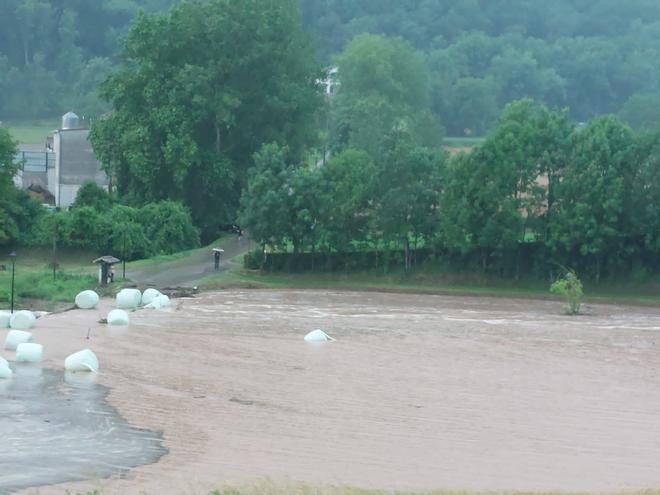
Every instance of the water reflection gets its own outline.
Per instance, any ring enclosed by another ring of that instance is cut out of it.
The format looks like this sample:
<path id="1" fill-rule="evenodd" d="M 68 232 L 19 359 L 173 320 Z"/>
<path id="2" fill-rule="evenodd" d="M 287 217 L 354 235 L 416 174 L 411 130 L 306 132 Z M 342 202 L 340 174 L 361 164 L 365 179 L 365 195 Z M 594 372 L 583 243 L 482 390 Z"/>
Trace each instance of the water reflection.
<path id="1" fill-rule="evenodd" d="M 102 478 L 121 473 L 133 467 L 155 462 L 165 453 L 159 433 L 132 427 L 106 402 L 107 389 L 95 383 L 98 375 L 91 373 L 64 373 L 46 370 L 34 365 L 11 363 L 15 374 L 13 378 L 0 381 L 0 437 L 2 444 L 0 451 L 0 494 L 8 493 L 21 488 L 93 478 Z"/>

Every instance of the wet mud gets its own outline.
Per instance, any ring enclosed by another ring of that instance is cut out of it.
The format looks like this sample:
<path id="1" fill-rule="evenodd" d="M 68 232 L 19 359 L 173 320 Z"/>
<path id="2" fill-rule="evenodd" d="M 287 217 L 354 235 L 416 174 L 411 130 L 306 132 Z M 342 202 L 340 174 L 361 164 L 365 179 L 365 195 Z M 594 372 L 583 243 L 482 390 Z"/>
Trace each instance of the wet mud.
<path id="1" fill-rule="evenodd" d="M 257 479 L 402 490 L 618 491 L 660 487 L 660 309 L 607 305 L 586 306 L 584 316 L 564 316 L 560 302 L 323 291 L 242 291 L 234 290 L 177 301 L 171 310 L 134 312 L 128 329 L 96 325 L 100 313 L 76 311 L 43 319 L 35 330 L 35 340 L 45 344 L 47 359 L 56 367 L 71 352 L 90 345 L 101 361 L 100 383 L 110 387 L 108 401 L 134 426 L 162 432 L 167 454 L 154 464 L 137 467 L 119 479 L 71 483 L 21 492 L 47 494 L 94 489 L 114 493 L 207 493 L 225 483 L 249 483 Z M 319 327 L 338 340 L 323 344 L 305 343 L 302 336 Z"/>

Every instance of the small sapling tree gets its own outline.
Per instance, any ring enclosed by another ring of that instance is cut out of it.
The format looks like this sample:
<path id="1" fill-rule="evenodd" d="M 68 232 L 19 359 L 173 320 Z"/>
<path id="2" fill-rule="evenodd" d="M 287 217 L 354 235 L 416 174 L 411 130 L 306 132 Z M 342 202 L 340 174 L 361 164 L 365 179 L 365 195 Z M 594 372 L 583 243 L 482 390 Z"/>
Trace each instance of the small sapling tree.
<path id="1" fill-rule="evenodd" d="M 565 275 L 557 280 L 551 285 L 550 290 L 551 293 L 561 295 L 567 301 L 567 310 L 568 314 L 575 315 L 579 313 L 583 296 L 583 288 L 582 283 L 573 271 L 567 271 Z"/>

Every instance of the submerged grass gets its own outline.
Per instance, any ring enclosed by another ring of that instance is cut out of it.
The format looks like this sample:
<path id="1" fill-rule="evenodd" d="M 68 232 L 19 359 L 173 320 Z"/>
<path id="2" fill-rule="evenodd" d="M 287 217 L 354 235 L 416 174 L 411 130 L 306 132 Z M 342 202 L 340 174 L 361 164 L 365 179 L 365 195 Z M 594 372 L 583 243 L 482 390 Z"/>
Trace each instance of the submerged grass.
<path id="1" fill-rule="evenodd" d="M 424 272 L 409 274 L 394 272 L 387 274 L 368 272 L 330 273 L 270 273 L 244 269 L 237 258 L 235 268 L 203 279 L 199 286 L 206 289 L 214 289 L 240 286 L 258 288 L 330 288 L 340 290 L 357 290 L 447 295 L 464 295 L 561 300 L 549 293 L 549 284 L 532 280 L 516 281 L 487 278 L 477 275 L 467 275 L 444 273 L 431 274 Z M 617 302 L 648 305 L 660 304 L 660 284 L 654 283 L 625 285 L 612 283 L 611 285 L 585 286 L 585 301 L 613 303 Z"/>

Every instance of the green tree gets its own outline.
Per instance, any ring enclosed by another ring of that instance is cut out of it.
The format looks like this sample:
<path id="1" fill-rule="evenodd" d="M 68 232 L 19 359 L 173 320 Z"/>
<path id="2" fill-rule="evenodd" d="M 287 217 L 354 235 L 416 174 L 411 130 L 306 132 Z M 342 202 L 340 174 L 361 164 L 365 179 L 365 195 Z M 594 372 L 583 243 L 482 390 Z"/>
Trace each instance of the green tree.
<path id="1" fill-rule="evenodd" d="M 333 105 L 335 126 L 334 137 L 335 146 L 341 149 L 347 147 L 366 150 L 373 157 L 379 156 L 379 149 L 385 136 L 393 129 L 402 123 L 408 126 L 420 145 L 439 146 L 442 136 L 439 125 L 429 111 L 430 99 L 429 75 L 421 59 L 407 42 L 397 38 L 387 38 L 382 36 L 363 34 L 352 40 L 337 60 L 340 88 Z"/>
<path id="2" fill-rule="evenodd" d="M 376 171 L 375 165 L 367 152 L 361 150 L 347 149 L 333 157 L 321 171 L 322 210 L 320 230 L 329 246 L 340 252 L 348 251 L 353 247 L 367 241 L 370 233 L 369 224 L 373 216 L 373 200 Z"/>
<path id="3" fill-rule="evenodd" d="M 99 212 L 104 212 L 110 209 L 112 205 L 111 199 L 107 191 L 92 181 L 86 181 L 81 186 L 78 191 L 74 202 L 70 208 L 73 209 L 86 206 L 94 208 Z"/>
<path id="4" fill-rule="evenodd" d="M 134 202 L 168 199 L 181 200 L 190 207 L 196 223 L 204 228 L 205 238 L 214 237 L 218 226 L 234 220 L 239 198 L 253 154 L 266 142 L 286 143 L 293 159 L 302 155 L 303 148 L 315 139 L 314 117 L 320 100 L 316 83 L 319 73 L 294 0 L 266 3 L 256 0 L 214 0 L 209 2 L 186 2 L 161 15 L 139 15 L 125 42 L 122 67 L 105 82 L 102 93 L 115 109 L 111 114 L 94 125 L 91 138 L 96 152 L 108 172 L 114 177 L 120 196 Z"/>
<path id="5" fill-rule="evenodd" d="M 634 129 L 638 131 L 655 131 L 660 130 L 660 116 L 656 110 L 660 105 L 660 92 L 654 92 L 650 93 L 637 93 L 629 98 L 619 112 L 618 116 L 627 123 Z"/>
<path id="6" fill-rule="evenodd" d="M 384 146 L 384 155 L 376 171 L 374 229 L 379 239 L 403 247 L 405 271 L 410 271 L 415 258 L 415 253 L 418 243 L 430 240 L 434 233 L 436 217 L 441 191 L 443 174 L 444 156 L 415 146 L 413 137 L 408 129 L 402 127 L 393 131 L 387 136 Z"/>
<path id="7" fill-rule="evenodd" d="M 287 163 L 288 150 L 274 143 L 265 146 L 255 155 L 254 160 L 255 166 L 249 171 L 247 187 L 244 191 L 241 200 L 240 224 L 250 232 L 251 238 L 261 245 L 263 251 L 269 246 L 275 249 L 282 246 L 286 243 L 287 222 L 289 218 L 289 198 L 293 193 L 289 182 L 292 167 Z"/>
<path id="8" fill-rule="evenodd" d="M 567 261 L 579 259 L 586 260 L 598 282 L 601 276 L 606 259 L 613 268 L 629 255 L 632 248 L 627 242 L 630 237 L 632 222 L 631 204 L 633 179 L 636 173 L 634 138 L 631 129 L 613 117 L 596 118 L 573 135 L 569 160 L 562 172 L 562 177 L 557 186 L 555 205 L 549 219 L 550 236 L 547 241 L 551 248 Z"/>

